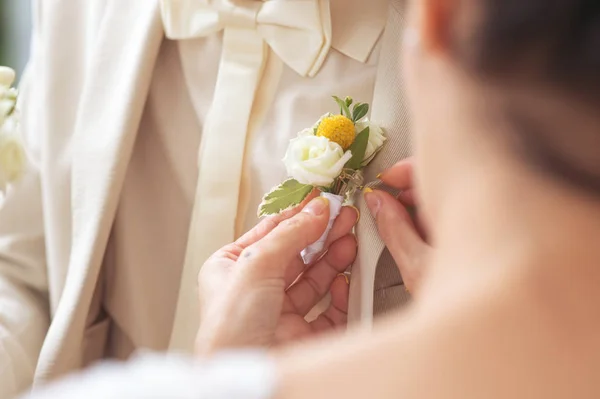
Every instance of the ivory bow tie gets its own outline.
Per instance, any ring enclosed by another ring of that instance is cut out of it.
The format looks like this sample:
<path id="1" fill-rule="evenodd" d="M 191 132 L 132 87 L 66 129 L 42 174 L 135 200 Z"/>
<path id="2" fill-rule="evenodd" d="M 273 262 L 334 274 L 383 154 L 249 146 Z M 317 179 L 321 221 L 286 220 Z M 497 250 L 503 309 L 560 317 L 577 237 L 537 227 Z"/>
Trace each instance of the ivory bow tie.
<path id="1" fill-rule="evenodd" d="M 328 0 L 287 0 L 283 1 L 237 0 L 161 0 L 162 16 L 166 34 L 169 39 L 187 39 L 201 37 L 223 30 L 223 50 L 213 102 L 206 118 L 199 157 L 199 175 L 178 302 L 170 347 L 174 350 L 190 350 L 193 345 L 195 333 L 199 324 L 196 284 L 198 272 L 208 257 L 222 246 L 234 241 L 246 140 L 253 115 L 255 98 L 260 95 L 261 83 L 266 77 L 263 72 L 270 49 L 286 64 L 302 76 L 312 76 L 318 72 L 331 46 L 331 21 Z"/>
<path id="2" fill-rule="evenodd" d="M 331 25 L 329 13 L 329 1 L 311 0 L 264 1 L 256 0 L 162 0 L 162 15 L 167 37 L 173 39 L 186 39 L 202 37 L 227 28 L 255 30 L 285 64 L 303 76 L 312 76 L 316 74 L 329 50 L 331 42 Z"/>

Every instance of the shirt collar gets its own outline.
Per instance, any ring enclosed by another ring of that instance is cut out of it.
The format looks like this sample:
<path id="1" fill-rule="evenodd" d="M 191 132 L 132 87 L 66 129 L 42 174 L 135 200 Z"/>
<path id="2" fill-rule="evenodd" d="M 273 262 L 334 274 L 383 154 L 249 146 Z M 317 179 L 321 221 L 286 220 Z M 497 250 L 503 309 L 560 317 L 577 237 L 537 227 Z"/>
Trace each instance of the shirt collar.
<path id="1" fill-rule="evenodd" d="M 331 0 L 332 42 L 332 47 L 345 55 L 362 62 L 366 62 L 377 43 L 385 27 L 387 21 L 388 5 L 388 0 Z"/>

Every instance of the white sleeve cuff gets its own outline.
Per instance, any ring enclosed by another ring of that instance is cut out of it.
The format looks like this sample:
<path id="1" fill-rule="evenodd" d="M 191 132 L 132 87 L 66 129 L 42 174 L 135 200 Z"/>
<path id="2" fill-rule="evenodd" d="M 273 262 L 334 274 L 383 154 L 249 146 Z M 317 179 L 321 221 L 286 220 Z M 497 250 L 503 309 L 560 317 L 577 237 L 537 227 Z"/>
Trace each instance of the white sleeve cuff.
<path id="1" fill-rule="evenodd" d="M 185 356 L 146 354 L 135 358 L 127 363 L 105 363 L 81 374 L 74 375 L 56 384 L 33 393 L 28 399 L 151 399 L 163 398 L 176 399 L 270 399 L 274 394 L 276 379 L 274 365 L 267 355 L 261 352 L 234 352 L 218 355 L 209 360 L 201 361 Z"/>

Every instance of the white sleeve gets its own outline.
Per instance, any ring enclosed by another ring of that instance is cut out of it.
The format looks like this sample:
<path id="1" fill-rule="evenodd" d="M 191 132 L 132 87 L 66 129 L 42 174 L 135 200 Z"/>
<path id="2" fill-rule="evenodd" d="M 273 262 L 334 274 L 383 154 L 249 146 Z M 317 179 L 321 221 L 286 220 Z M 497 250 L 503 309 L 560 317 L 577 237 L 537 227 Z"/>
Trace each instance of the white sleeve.
<path id="1" fill-rule="evenodd" d="M 144 355 L 125 363 L 105 363 L 81 374 L 73 375 L 62 381 L 32 393 L 22 399 L 153 399 L 157 398 L 180 399 L 268 399 L 273 397 L 276 381 L 275 369 L 272 362 L 265 354 L 258 352 L 233 352 L 229 354 L 222 354 L 203 362 L 189 357 L 169 355 Z"/>

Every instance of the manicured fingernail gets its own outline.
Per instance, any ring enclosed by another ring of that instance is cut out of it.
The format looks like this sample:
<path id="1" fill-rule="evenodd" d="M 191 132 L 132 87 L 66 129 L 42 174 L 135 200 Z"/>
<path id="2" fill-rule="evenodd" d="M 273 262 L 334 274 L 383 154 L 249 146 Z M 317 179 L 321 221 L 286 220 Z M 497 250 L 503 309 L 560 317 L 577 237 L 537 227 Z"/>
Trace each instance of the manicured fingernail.
<path id="1" fill-rule="evenodd" d="M 347 285 L 349 285 L 350 282 L 348 277 L 347 274 L 343 273 L 339 273 L 338 276 L 343 276 L 345 280 Z"/>
<path id="2" fill-rule="evenodd" d="M 350 208 L 351 208 L 356 211 L 357 217 L 356 216 L 355 226 L 360 220 L 361 214 L 360 210 L 356 207 L 352 205 L 346 205 Z"/>
<path id="3" fill-rule="evenodd" d="M 376 217 L 379 211 L 381 205 L 381 201 L 378 194 L 373 191 L 372 189 L 368 188 L 367 187 L 364 191 L 364 197 L 367 204 L 372 214 L 372 215 Z"/>
<path id="4" fill-rule="evenodd" d="M 317 197 L 310 202 L 302 211 L 313 215 L 318 216 L 324 213 L 327 208 L 328 210 L 329 204 L 329 200 L 325 197 Z"/>

